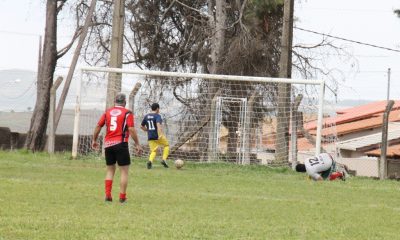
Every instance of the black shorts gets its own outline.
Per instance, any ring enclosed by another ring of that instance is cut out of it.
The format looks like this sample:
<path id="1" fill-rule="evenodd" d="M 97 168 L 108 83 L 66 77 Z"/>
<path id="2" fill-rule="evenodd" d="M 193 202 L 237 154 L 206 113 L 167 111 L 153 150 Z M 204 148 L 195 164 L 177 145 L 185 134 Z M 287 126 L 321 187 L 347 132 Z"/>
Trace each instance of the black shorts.
<path id="1" fill-rule="evenodd" d="M 115 165 L 117 162 L 119 166 L 123 166 L 130 165 L 131 161 L 127 142 L 123 142 L 118 144 L 105 148 L 105 153 L 106 165 Z"/>

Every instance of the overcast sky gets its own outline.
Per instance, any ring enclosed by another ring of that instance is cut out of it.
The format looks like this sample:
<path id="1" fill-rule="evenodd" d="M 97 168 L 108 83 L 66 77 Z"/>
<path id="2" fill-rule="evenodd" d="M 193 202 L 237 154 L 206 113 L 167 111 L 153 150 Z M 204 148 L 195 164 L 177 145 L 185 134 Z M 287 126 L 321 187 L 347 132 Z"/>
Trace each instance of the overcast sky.
<path id="1" fill-rule="evenodd" d="M 393 14 L 393 10 L 400 7 L 400 0 L 303 0 L 295 2 L 295 15 L 297 19 L 295 26 L 344 38 L 400 50 L 400 19 Z M 330 68 L 336 68 L 342 73 L 345 81 L 340 81 L 338 93 L 338 99 L 358 99 L 385 100 L 387 96 L 387 69 L 392 68 L 390 99 L 400 99 L 400 53 L 365 46 L 339 40 L 330 39 L 336 45 L 343 47 L 355 57 L 347 62 L 335 55 L 325 56 Z M 39 35 L 44 33 L 45 9 L 45 0 L 0 0 L 0 60 L 0 70 L 7 69 L 26 69 L 36 71 L 37 67 L 38 45 Z M 322 37 L 311 33 L 294 30 L 294 43 L 311 44 L 320 41 Z M 68 21 L 64 20 L 62 25 L 59 29 L 59 48 L 68 42 L 70 34 Z M 67 57 L 59 63 L 57 71 L 61 74 L 65 72 L 65 66 L 69 65 L 71 59 Z M 61 18 L 67 19 L 68 15 Z"/>

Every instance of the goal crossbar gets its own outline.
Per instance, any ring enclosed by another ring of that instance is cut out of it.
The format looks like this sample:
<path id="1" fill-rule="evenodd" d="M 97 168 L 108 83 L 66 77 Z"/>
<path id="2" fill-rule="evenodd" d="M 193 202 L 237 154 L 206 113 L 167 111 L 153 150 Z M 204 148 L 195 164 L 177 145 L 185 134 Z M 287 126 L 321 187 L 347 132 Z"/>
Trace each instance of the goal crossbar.
<path id="1" fill-rule="evenodd" d="M 282 83 L 299 84 L 303 84 L 320 85 L 325 83 L 325 80 L 313 80 L 295 79 L 281 78 L 261 77 L 247 76 L 227 75 L 211 74 L 195 73 L 173 72 L 150 70 L 130 69 L 132 70 L 118 68 L 96 67 L 81 67 L 80 70 L 83 71 L 101 72 L 126 74 L 145 75 L 149 76 L 170 77 L 198 78 L 214 80 L 242 81 L 255 82 L 265 82 Z"/>

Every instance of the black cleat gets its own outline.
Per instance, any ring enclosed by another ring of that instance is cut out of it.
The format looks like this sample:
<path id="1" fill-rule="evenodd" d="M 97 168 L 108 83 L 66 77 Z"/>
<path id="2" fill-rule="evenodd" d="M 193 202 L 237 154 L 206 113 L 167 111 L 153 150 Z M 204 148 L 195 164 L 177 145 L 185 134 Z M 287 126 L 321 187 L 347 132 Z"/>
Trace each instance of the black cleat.
<path id="1" fill-rule="evenodd" d="M 112 198 L 110 197 L 105 197 L 105 202 L 112 202 Z"/>
<path id="2" fill-rule="evenodd" d="M 168 168 L 169 167 L 164 159 L 163 161 L 162 159 L 161 164 L 166 168 Z"/>
<path id="3" fill-rule="evenodd" d="M 125 199 L 120 198 L 119 201 L 121 203 L 126 203 L 127 201 L 126 197 Z"/>
<path id="4" fill-rule="evenodd" d="M 147 163 L 147 169 L 151 169 L 152 167 L 152 163 L 153 162 L 149 161 Z"/>

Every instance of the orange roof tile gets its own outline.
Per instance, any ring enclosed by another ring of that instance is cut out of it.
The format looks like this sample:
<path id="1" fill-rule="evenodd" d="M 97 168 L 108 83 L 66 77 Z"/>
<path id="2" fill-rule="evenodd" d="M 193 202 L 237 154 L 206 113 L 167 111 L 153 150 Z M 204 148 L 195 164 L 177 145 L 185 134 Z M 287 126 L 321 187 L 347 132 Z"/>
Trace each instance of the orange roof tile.
<path id="1" fill-rule="evenodd" d="M 315 146 L 309 142 L 306 138 L 298 138 L 297 141 L 298 145 L 297 147 L 299 151 L 306 151 L 315 148 Z M 262 141 L 262 145 L 268 149 L 274 150 L 276 147 L 276 138 L 274 137 L 271 138 L 271 137 L 267 139 L 265 136 L 263 136 Z M 289 141 L 289 147 L 291 147 L 291 141 Z M 325 146 L 325 144 L 322 145 Z"/>
<path id="2" fill-rule="evenodd" d="M 275 149 L 276 135 L 267 135 L 269 136 L 264 135 L 263 137 L 262 135 L 262 145 L 267 148 L 270 149 Z"/>
<path id="3" fill-rule="evenodd" d="M 331 127 L 322 129 L 322 136 L 328 136 L 333 134 L 342 135 L 351 133 L 356 132 L 367 129 L 376 128 L 382 126 L 383 114 L 384 113 L 378 113 L 367 119 L 341 124 Z M 400 120 L 400 110 L 391 111 L 389 115 L 389 121 L 392 122 L 399 122 Z M 312 130 L 311 129 L 310 134 L 316 134 L 316 130 Z"/>
<path id="4" fill-rule="evenodd" d="M 392 145 L 387 148 L 387 157 L 400 157 L 400 144 L 394 144 L 396 145 Z M 381 149 L 377 149 L 370 151 L 366 152 L 367 155 L 375 156 L 380 157 L 381 155 Z"/>
<path id="5" fill-rule="evenodd" d="M 297 147 L 299 151 L 304 151 L 309 150 L 313 148 L 315 148 L 313 144 L 312 144 L 305 138 L 299 138 L 297 141 L 298 146 Z M 291 145 L 291 142 L 290 143 Z"/>
<path id="6" fill-rule="evenodd" d="M 340 115 L 333 117 L 326 118 L 322 121 L 324 125 L 330 125 L 335 124 L 337 125 L 357 120 L 368 118 L 376 114 L 384 112 L 387 104 L 386 100 L 380 101 L 347 109 L 340 111 Z M 305 124 L 304 128 L 308 130 L 316 129 L 317 121 L 312 121 Z M 400 109 L 400 100 L 396 100 L 392 110 Z"/>

